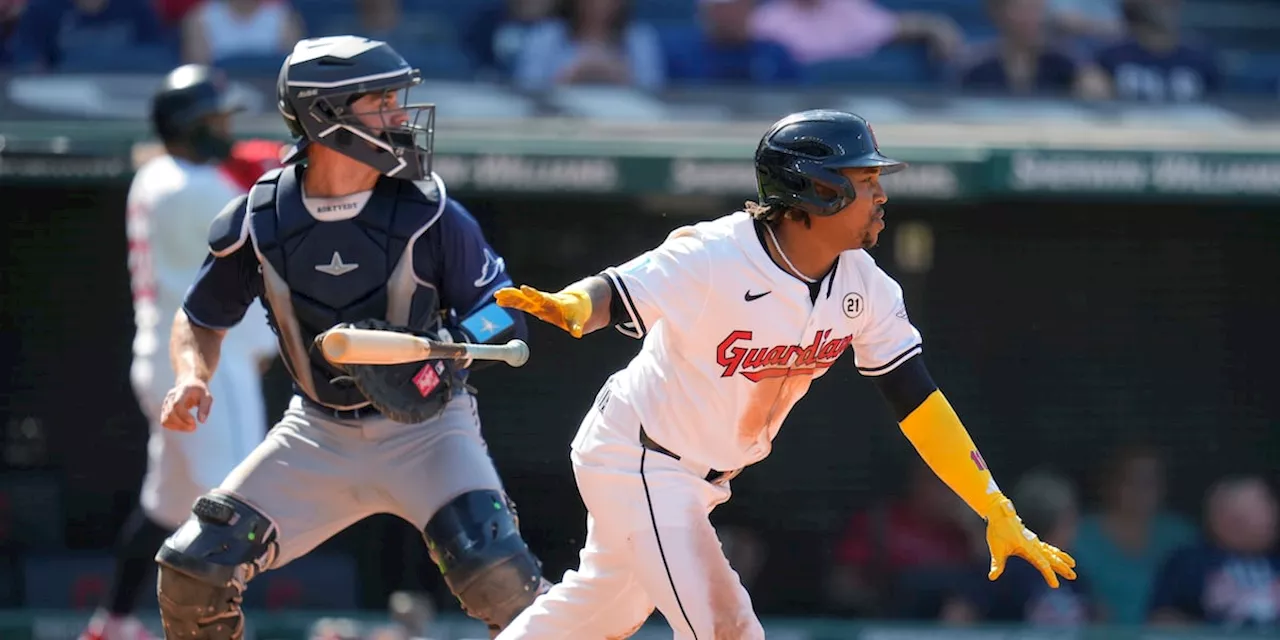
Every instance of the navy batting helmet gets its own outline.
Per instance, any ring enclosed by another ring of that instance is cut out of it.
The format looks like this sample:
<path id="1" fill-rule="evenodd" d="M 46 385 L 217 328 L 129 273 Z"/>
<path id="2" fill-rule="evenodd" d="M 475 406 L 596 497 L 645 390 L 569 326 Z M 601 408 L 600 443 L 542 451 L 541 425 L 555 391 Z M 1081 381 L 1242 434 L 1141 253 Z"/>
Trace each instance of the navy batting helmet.
<path id="1" fill-rule="evenodd" d="M 283 161 L 287 164 L 301 160 L 302 150 L 312 143 L 322 145 L 374 168 L 387 176 L 410 180 L 420 180 L 429 177 L 435 106 L 431 104 L 407 104 L 407 91 L 421 82 L 419 72 L 385 42 L 349 35 L 300 40 L 284 62 L 278 78 L 278 107 L 293 135 L 299 139 L 295 148 Z M 374 94 L 401 94 L 398 102 L 390 106 L 385 103 L 374 113 L 355 113 L 350 106 L 362 96 Z M 381 126 L 369 127 L 361 116 L 377 116 Z"/>
<path id="2" fill-rule="evenodd" d="M 227 88 L 226 79 L 217 71 L 204 65 L 188 64 L 176 68 L 167 75 L 151 101 L 151 120 L 156 133 L 165 143 L 182 144 L 201 161 L 221 161 L 230 155 L 234 140 L 226 133 L 214 130 L 208 121 L 211 116 L 226 115 L 241 110 L 242 106 L 235 102 Z"/>
<path id="3" fill-rule="evenodd" d="M 816 216 L 828 216 L 839 212 L 856 199 L 856 188 L 839 170 L 848 168 L 880 168 L 882 176 L 907 168 L 905 163 L 884 156 L 880 153 L 871 125 L 863 118 L 851 113 L 832 110 L 810 110 L 792 114 L 776 122 L 761 139 L 754 156 L 760 205 L 792 208 Z"/>

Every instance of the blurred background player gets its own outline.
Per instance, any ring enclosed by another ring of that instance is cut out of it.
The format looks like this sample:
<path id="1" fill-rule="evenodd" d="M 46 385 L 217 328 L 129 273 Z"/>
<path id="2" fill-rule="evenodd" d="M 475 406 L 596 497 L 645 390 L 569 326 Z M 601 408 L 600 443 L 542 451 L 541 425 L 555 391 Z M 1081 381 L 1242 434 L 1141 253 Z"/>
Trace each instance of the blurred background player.
<path id="1" fill-rule="evenodd" d="M 136 327 L 131 378 L 141 408 L 151 425 L 147 469 L 138 506 L 120 531 L 114 579 L 103 607 L 95 614 L 80 640 L 129 640 L 151 637 L 133 615 L 138 593 L 155 569 L 153 557 L 166 537 L 185 520 L 195 499 L 216 485 L 261 441 L 267 424 L 260 375 L 275 357 L 276 343 L 260 304 L 250 310 L 250 320 L 228 334 L 218 372 L 209 385 L 221 404 L 206 429 L 186 434 L 159 427 L 160 403 L 174 380 L 167 349 L 171 322 L 206 253 L 207 228 L 225 202 L 241 194 L 276 158 L 279 144 L 256 140 L 234 146 L 228 122 L 236 107 L 224 81 L 207 67 L 187 64 L 170 72 L 152 100 L 151 119 L 156 133 L 164 145 L 164 153 L 147 161 L 137 172 L 128 195 L 127 231 Z"/>

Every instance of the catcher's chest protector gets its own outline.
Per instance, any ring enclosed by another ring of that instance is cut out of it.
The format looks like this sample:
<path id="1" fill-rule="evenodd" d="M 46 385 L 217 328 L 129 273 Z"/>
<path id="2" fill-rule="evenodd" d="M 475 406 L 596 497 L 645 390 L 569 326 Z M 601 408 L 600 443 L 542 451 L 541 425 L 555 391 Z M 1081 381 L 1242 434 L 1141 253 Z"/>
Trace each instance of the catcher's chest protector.
<path id="1" fill-rule="evenodd" d="M 294 165 L 266 173 L 252 188 L 248 201 L 251 237 L 262 268 L 264 300 L 278 333 L 281 353 L 299 391 L 325 405 L 339 410 L 366 406 L 366 399 L 353 385 L 330 382 L 344 374 L 326 361 L 313 341 L 317 335 L 339 323 L 375 318 L 420 330 L 434 330 L 439 320 L 439 296 L 435 286 L 419 284 L 414 277 L 412 261 L 413 240 L 432 224 L 443 207 L 443 201 L 432 201 L 412 182 L 381 177 L 360 213 L 349 218 L 350 211 L 339 211 L 329 220 L 319 220 L 303 205 L 299 166 Z"/>

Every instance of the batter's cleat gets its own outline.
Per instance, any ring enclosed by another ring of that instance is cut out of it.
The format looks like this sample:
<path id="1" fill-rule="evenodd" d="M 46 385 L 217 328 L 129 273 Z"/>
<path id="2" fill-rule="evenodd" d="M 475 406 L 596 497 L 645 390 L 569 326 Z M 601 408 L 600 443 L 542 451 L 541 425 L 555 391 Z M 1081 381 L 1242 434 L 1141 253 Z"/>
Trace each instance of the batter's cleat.
<path id="1" fill-rule="evenodd" d="M 79 636 L 77 640 L 160 640 L 150 633 L 140 621 L 134 616 L 115 616 L 102 612 L 96 612 L 87 627 Z"/>

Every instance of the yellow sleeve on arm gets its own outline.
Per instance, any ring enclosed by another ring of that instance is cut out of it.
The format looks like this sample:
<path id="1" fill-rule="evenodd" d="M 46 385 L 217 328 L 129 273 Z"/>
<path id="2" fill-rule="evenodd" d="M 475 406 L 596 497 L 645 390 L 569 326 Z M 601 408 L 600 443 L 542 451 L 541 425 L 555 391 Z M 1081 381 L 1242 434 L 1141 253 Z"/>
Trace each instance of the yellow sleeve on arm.
<path id="1" fill-rule="evenodd" d="M 919 406 L 900 422 L 901 430 L 933 472 L 958 495 L 977 513 L 985 518 L 997 502 L 1004 498 L 969 434 L 956 413 L 941 392 L 934 389 Z"/>

